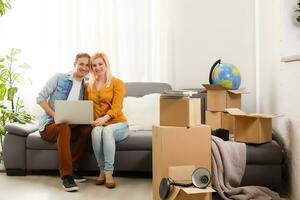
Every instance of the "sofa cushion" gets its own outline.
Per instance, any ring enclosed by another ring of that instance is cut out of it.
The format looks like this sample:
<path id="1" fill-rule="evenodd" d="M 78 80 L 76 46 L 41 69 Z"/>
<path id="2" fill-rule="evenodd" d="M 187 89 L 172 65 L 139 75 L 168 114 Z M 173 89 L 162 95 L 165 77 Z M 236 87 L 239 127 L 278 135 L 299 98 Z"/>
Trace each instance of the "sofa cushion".
<path id="1" fill-rule="evenodd" d="M 247 164 L 278 164 L 282 163 L 283 157 L 283 152 L 282 148 L 277 142 L 273 140 L 272 142 L 263 144 L 256 145 L 252 144 L 247 144 L 246 146 Z"/>
<path id="2" fill-rule="evenodd" d="M 56 150 L 57 148 L 57 147 L 56 143 L 49 142 L 42 139 L 41 138 L 39 131 L 36 131 L 36 132 L 29 134 L 27 140 L 26 145 L 28 149 L 41 149 L 52 150 Z"/>
<path id="3" fill-rule="evenodd" d="M 116 150 L 119 151 L 152 151 L 152 131 L 130 131 L 129 134 L 129 136 L 125 139 L 119 142 L 117 142 L 116 146 Z M 87 150 L 89 152 L 93 152 L 92 146 L 90 141 L 90 145 L 88 145 Z"/>
<path id="4" fill-rule="evenodd" d="M 152 131 L 130 131 L 129 136 L 124 140 L 117 143 L 117 150 L 152 150 Z"/>
<path id="5" fill-rule="evenodd" d="M 150 150 L 151 152 L 152 146 L 152 131 L 130 131 L 129 135 L 125 140 L 118 142 L 116 147 L 117 149 L 122 151 L 127 150 Z M 36 131 L 28 136 L 27 140 L 27 144 L 26 144 L 28 149 L 38 149 L 51 150 L 55 150 L 58 148 L 57 147 L 56 143 L 54 143 L 48 142 L 42 139 L 38 131 Z M 92 149 L 91 144 L 88 149 Z"/>
<path id="6" fill-rule="evenodd" d="M 281 146 L 277 142 L 273 140 L 272 142 L 258 145 L 246 144 L 247 152 L 247 164 L 278 164 L 282 163 L 283 158 L 283 154 Z M 125 140 L 118 142 L 116 148 L 121 151 L 128 150 L 152 150 L 152 131 L 130 131 L 129 136 Z M 42 149 L 53 150 L 57 149 L 56 143 L 53 143 L 42 140 L 38 131 L 35 132 L 28 135 L 27 142 L 27 148 L 32 149 Z M 92 149 L 91 147 L 88 149 Z"/>
<path id="7" fill-rule="evenodd" d="M 128 121 L 130 131 L 131 130 L 152 130 L 152 125 L 155 124 L 159 124 L 159 106 L 160 94 L 158 93 L 152 93 L 154 94 L 145 95 L 142 97 L 125 97 L 123 103 L 123 111 Z"/>

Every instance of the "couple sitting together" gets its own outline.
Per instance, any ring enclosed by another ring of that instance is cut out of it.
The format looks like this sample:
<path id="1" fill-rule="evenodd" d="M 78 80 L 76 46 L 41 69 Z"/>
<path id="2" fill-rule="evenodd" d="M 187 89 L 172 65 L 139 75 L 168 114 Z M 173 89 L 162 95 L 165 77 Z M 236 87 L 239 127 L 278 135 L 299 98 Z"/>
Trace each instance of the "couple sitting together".
<path id="1" fill-rule="evenodd" d="M 46 113 L 40 118 L 39 130 L 42 139 L 51 142 L 56 142 L 57 144 L 59 163 L 59 170 L 62 181 L 63 188 L 67 191 L 76 191 L 79 189 L 76 182 L 83 182 L 87 180 L 78 174 L 79 162 L 85 150 L 88 141 L 92 135 L 92 144 L 95 156 L 100 170 L 100 174 L 96 179 L 96 184 L 99 185 L 105 184 L 107 188 L 115 188 L 115 182 L 112 175 L 114 168 L 115 151 L 116 151 L 115 143 L 124 139 L 128 136 L 129 129 L 126 118 L 122 112 L 122 105 L 125 92 L 125 87 L 122 81 L 112 76 L 108 60 L 105 54 L 101 53 L 97 53 L 91 57 L 85 53 L 76 55 L 73 72 L 67 74 L 61 73 L 53 76 L 39 93 L 37 98 L 37 102 L 43 109 Z M 54 123 L 55 108 L 54 105 L 55 100 L 84 100 L 92 100 L 94 109 L 94 121 L 92 125 L 71 125 L 67 123 L 57 124 Z M 71 142 L 75 139 L 77 144 L 75 148 L 71 148 Z M 83 79 L 90 73 L 89 81 L 86 84 Z"/>

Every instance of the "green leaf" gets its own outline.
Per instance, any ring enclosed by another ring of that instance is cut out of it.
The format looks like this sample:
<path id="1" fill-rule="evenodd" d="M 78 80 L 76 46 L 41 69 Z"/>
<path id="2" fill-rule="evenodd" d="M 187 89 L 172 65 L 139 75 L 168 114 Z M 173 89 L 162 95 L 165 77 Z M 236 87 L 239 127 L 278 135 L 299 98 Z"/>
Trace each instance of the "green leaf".
<path id="1" fill-rule="evenodd" d="M 299 23 L 300 21 L 300 17 L 299 15 L 296 19 Z"/>
<path id="2" fill-rule="evenodd" d="M 11 56 L 14 56 L 20 53 L 21 53 L 21 49 L 13 48 L 11 51 Z"/>
<path id="3" fill-rule="evenodd" d="M 10 62 L 14 62 L 18 60 L 16 59 L 15 58 L 10 56 L 6 56 L 6 59 Z"/>
<path id="4" fill-rule="evenodd" d="M 9 71 L 9 70 L 5 68 L 1 70 L 0 73 L 0 79 L 2 83 L 6 83 L 8 79 Z"/>
<path id="5" fill-rule="evenodd" d="M 4 125 L 8 122 L 9 116 L 9 115 L 8 111 L 5 111 L 5 112 L 2 117 L 3 117 L 2 120 L 1 124 L 2 123 L 4 122 L 4 124 L 2 125 Z"/>
<path id="6" fill-rule="evenodd" d="M 5 14 L 6 8 L 5 8 L 3 3 L 4 2 L 0 3 L 0 15 L 3 16 Z"/>
<path id="7" fill-rule="evenodd" d="M 23 119 L 22 116 L 14 115 L 13 118 L 14 123 L 15 122 L 20 122 L 18 123 L 25 124 L 26 122 L 27 121 Z"/>
<path id="8" fill-rule="evenodd" d="M 5 58 L 0 58 L 0 62 L 4 62 L 5 60 Z"/>
<path id="9" fill-rule="evenodd" d="M 3 5 L 8 9 L 11 9 L 11 6 L 8 0 L 7 3 Z"/>
<path id="10" fill-rule="evenodd" d="M 16 81 L 18 83 L 23 84 L 24 82 L 24 78 L 20 75 L 22 74 L 16 73 L 12 75 L 14 76 L 12 77 L 14 81 Z"/>
<path id="11" fill-rule="evenodd" d="M 0 135 L 3 135 L 1 136 L 5 135 L 5 130 L 4 126 L 0 126 Z"/>
<path id="12" fill-rule="evenodd" d="M 31 85 L 32 85 L 32 80 L 31 79 L 26 72 L 22 72 L 22 76 L 24 79 L 25 81 L 25 79 L 28 80 Z"/>
<path id="13" fill-rule="evenodd" d="M 0 101 L 4 100 L 4 99 L 6 92 L 6 85 L 4 84 L 0 84 Z"/>
<path id="14" fill-rule="evenodd" d="M 8 89 L 8 95 L 7 99 L 11 101 L 13 101 L 14 97 L 14 96 L 16 93 L 18 89 L 19 88 L 13 87 L 12 87 Z"/>
<path id="15" fill-rule="evenodd" d="M 17 66 L 20 68 L 27 70 L 31 68 L 31 66 L 25 63 L 22 63 L 24 64 Z"/>

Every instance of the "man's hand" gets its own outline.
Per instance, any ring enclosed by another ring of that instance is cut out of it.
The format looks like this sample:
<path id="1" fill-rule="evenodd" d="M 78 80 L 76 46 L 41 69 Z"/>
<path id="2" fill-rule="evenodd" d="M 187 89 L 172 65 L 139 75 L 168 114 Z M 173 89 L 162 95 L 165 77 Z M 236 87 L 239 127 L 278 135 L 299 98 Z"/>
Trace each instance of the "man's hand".
<path id="1" fill-rule="evenodd" d="M 40 102 L 39 104 L 45 112 L 54 118 L 55 114 L 56 113 L 52 110 L 47 101 L 42 101 L 44 102 Z"/>

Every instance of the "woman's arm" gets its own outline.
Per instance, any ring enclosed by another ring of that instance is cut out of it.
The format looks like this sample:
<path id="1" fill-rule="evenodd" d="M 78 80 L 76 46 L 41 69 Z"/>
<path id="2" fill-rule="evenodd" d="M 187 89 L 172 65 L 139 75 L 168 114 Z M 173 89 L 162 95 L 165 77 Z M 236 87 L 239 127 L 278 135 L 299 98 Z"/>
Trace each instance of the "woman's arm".
<path id="1" fill-rule="evenodd" d="M 123 101 L 125 94 L 125 86 L 123 82 L 121 80 L 117 79 L 117 81 L 113 84 L 115 84 L 113 88 L 113 96 L 111 108 L 112 109 L 108 110 L 107 115 L 108 115 L 112 118 L 113 118 L 121 114 L 123 105 Z"/>

